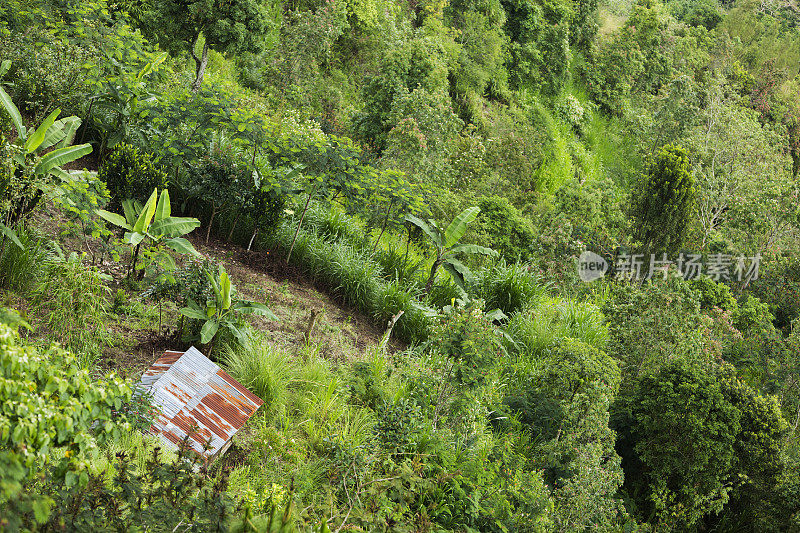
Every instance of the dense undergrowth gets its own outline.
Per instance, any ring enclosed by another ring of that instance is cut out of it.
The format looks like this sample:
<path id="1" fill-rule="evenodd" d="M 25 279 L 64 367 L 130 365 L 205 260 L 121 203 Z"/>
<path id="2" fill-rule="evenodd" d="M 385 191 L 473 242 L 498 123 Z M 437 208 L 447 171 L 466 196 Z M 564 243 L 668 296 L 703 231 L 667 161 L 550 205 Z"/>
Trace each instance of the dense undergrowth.
<path id="1" fill-rule="evenodd" d="M 794 2 L 570 0 L 412 2 L 343 0 L 268 2 L 10 0 L 0 10 L 0 530 L 123 530 L 504 532 L 543 531 L 794 531 L 800 529 L 798 426 L 800 419 L 800 279 L 798 11 Z M 191 455 L 166 453 L 146 431 L 152 414 L 148 399 L 108 370 L 135 377 L 162 351 L 194 344 L 264 401 L 224 457 L 206 465 Z M 331 354 L 328 341 L 346 322 L 319 324 L 327 310 L 298 295 L 312 286 L 328 294 L 341 314 L 359 316 L 352 349 Z M 609 266 L 604 277 L 588 283 L 579 276 L 583 251 Z M 280 301 L 265 283 L 280 284 Z"/>

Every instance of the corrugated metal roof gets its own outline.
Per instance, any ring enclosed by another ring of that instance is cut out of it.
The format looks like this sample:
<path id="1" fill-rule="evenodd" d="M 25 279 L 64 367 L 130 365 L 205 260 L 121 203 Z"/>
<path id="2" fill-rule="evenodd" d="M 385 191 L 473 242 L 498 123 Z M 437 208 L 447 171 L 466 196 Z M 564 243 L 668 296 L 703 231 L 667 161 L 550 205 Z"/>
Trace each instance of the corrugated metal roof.
<path id="1" fill-rule="evenodd" d="M 189 436 L 188 442 L 197 453 L 205 457 L 212 457 L 224 449 L 232 437 L 256 411 L 264 403 L 262 401 L 192 346 L 186 353 L 168 351 L 151 366 L 143 375 L 139 385 L 152 395 L 152 403 L 158 412 L 150 431 L 160 437 L 168 447 L 176 450 L 185 437 Z M 210 445 L 207 451 L 202 451 L 205 443 Z"/>

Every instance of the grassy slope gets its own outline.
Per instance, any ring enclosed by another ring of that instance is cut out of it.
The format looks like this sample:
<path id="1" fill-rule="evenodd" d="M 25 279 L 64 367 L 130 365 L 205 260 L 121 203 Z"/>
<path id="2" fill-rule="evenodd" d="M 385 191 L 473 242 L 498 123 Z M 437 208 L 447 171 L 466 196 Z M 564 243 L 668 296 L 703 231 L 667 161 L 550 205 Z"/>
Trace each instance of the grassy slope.
<path id="1" fill-rule="evenodd" d="M 279 318 L 277 322 L 255 317 L 251 319 L 252 325 L 263 333 L 270 344 L 286 353 L 295 355 L 307 348 L 304 337 L 311 311 L 316 310 L 318 315 L 309 346 L 321 356 L 332 361 L 350 361 L 360 359 L 374 348 L 381 339 L 383 330 L 357 311 L 342 305 L 293 269 L 284 267 L 282 258 L 271 258 L 263 252 L 248 252 L 240 248 L 213 240 L 207 247 L 198 234 L 191 239 L 201 254 L 224 265 L 241 297 L 267 304 Z M 175 305 L 169 302 L 161 308 L 149 301 L 142 301 L 138 293 L 115 284 L 111 289 L 108 313 L 108 345 L 97 363 L 101 370 L 116 372 L 130 378 L 137 378 L 164 350 L 188 348 L 174 338 L 180 316 Z M 4 295 L 7 304 L 27 312 L 36 330 L 32 337 L 46 343 L 54 337 L 25 298 L 10 292 Z M 55 210 L 49 210 L 37 219 L 36 226 L 47 238 L 59 240 L 61 223 Z M 72 235 L 60 239 L 65 253 L 86 251 L 82 242 Z M 115 279 L 121 279 L 123 265 L 105 260 L 103 270 L 113 272 Z M 401 343 L 393 340 L 388 347 L 389 351 L 402 349 Z"/>

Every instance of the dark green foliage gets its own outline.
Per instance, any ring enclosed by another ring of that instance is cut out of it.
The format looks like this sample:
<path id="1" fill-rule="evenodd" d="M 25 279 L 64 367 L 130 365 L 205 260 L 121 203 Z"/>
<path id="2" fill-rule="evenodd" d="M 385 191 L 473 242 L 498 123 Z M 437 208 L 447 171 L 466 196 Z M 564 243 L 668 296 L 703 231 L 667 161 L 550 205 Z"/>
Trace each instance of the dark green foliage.
<path id="1" fill-rule="evenodd" d="M 749 290 L 763 302 L 767 303 L 775 317 L 775 326 L 788 334 L 792 327 L 792 323 L 800 314 L 800 262 L 796 257 L 777 260 L 772 264 L 768 264 L 764 272 L 761 272 L 759 278 L 751 283 Z"/>
<path id="2" fill-rule="evenodd" d="M 700 305 L 703 310 L 710 310 L 714 308 L 718 308 L 724 312 L 732 312 L 738 308 L 737 303 L 728 285 L 716 282 L 707 276 L 689 281 L 689 286 L 700 294 Z"/>
<path id="3" fill-rule="evenodd" d="M 632 408 L 634 449 L 642 467 L 642 472 L 627 471 L 626 487 L 637 500 L 642 516 L 652 511 L 658 519 L 655 523 L 667 528 L 691 527 L 708 514 L 717 514 L 722 511 L 729 497 L 742 498 L 749 493 L 757 501 L 759 497 L 752 492 L 773 485 L 781 470 L 777 451 L 787 427 L 774 400 L 762 398 L 744 385 L 682 360 L 677 360 L 663 367 L 660 372 L 641 379 Z"/>
<path id="4" fill-rule="evenodd" d="M 51 492 L 63 490 L 78 495 L 87 485 L 86 462 L 98 446 L 117 438 L 130 427 L 116 411 L 131 398 L 131 389 L 120 379 L 110 376 L 99 379 L 83 369 L 77 358 L 55 346 L 38 350 L 20 340 L 15 328 L 2 324 L 0 328 L 0 378 L 3 384 L 0 394 L 0 443 L 4 452 L 0 455 L 0 482 L 3 492 L 0 513 L 4 530 L 17 531 L 21 529 L 36 530 L 50 518 L 53 502 Z M 47 480 L 48 490 L 44 490 L 38 481 L 42 476 Z"/>
<path id="5" fill-rule="evenodd" d="M 480 98 L 485 95 L 506 101 L 510 96 L 508 88 L 508 75 L 504 63 L 505 59 L 506 37 L 502 30 L 505 19 L 505 13 L 498 0 L 491 2 L 477 2 L 457 0 L 449 3 L 446 13 L 452 26 L 460 31 L 461 35 L 459 40 L 462 44 L 458 58 L 457 66 L 450 72 L 450 92 L 464 122 L 481 124 L 483 114 L 480 104 Z"/>
<path id="6" fill-rule="evenodd" d="M 231 2 L 219 3 L 208 0 L 168 0 L 154 3 L 156 27 L 150 28 L 163 47 L 177 53 L 188 51 L 195 60 L 196 66 L 196 77 L 193 87 L 196 92 L 201 87 L 208 58 L 208 50 L 212 49 L 220 52 L 235 51 L 257 51 L 263 47 L 262 37 L 267 28 L 267 17 L 265 8 L 259 3 L 251 0 L 238 0 Z M 201 35 L 204 40 L 201 54 L 198 58 L 197 49 Z"/>
<path id="7" fill-rule="evenodd" d="M 685 281 L 672 277 L 668 281 L 653 280 L 638 287 L 622 284 L 614 285 L 602 308 L 609 330 L 608 353 L 620 361 L 623 373 L 622 394 L 629 394 L 639 379 L 645 375 L 657 372 L 661 366 L 674 359 L 685 359 L 693 361 L 702 367 L 720 355 L 719 348 L 709 330 L 711 319 L 701 312 L 699 296 Z"/>
<path id="8" fill-rule="evenodd" d="M 614 450 L 615 433 L 609 428 L 609 406 L 616 395 L 620 382 L 620 372 L 616 361 L 600 350 L 575 339 L 568 338 L 557 341 L 551 346 L 538 367 L 531 372 L 518 373 L 504 402 L 512 414 L 529 427 L 532 439 L 531 458 L 539 468 L 543 468 L 545 481 L 554 488 L 552 495 L 556 503 L 555 520 L 561 531 L 575 531 L 584 529 L 590 523 L 601 524 L 608 528 L 621 517 L 621 508 L 614 498 L 622 482 L 620 460 Z"/>
<path id="9" fill-rule="evenodd" d="M 508 261 L 521 260 L 527 260 L 530 256 L 534 233 L 531 223 L 504 197 L 493 196 L 482 198 L 478 203 L 480 211 L 474 225 L 474 230 L 479 237 L 479 241 L 496 250 Z"/>
<path id="10" fill-rule="evenodd" d="M 774 315 L 770 312 L 768 304 L 751 295 L 747 295 L 741 303 L 736 307 L 733 318 L 735 327 L 744 334 L 753 333 L 759 333 L 773 329 Z"/>
<path id="11" fill-rule="evenodd" d="M 376 152 L 381 152 L 386 146 L 386 138 L 389 132 L 394 126 L 391 115 L 395 100 L 399 100 L 402 96 L 412 92 L 419 87 L 433 93 L 435 88 L 431 85 L 436 83 L 430 77 L 436 66 L 438 57 L 425 47 L 426 42 L 416 39 L 406 43 L 403 47 L 388 52 L 382 62 L 380 73 L 366 79 L 363 91 L 365 103 L 363 112 L 354 118 L 354 130 L 364 139 L 372 145 Z"/>
<path id="12" fill-rule="evenodd" d="M 402 399 L 392 404 L 385 404 L 377 408 L 378 418 L 375 428 L 376 435 L 383 448 L 393 453 L 401 454 L 412 450 L 420 428 L 420 415 L 419 408 L 406 400 Z"/>
<path id="13" fill-rule="evenodd" d="M 183 191 L 191 205 L 190 213 L 205 221 L 206 227 L 206 242 L 208 242 L 217 215 L 243 205 L 252 189 L 251 171 L 245 166 L 240 155 L 231 144 L 214 143 L 210 148 L 189 170 L 189 177 L 183 185 Z"/>
<path id="14" fill-rule="evenodd" d="M 38 121 L 57 108 L 65 110 L 67 115 L 83 110 L 87 71 L 83 65 L 97 60 L 96 51 L 77 44 L 62 34 L 55 34 L 36 25 L 31 25 L 23 30 L 4 33 L 0 27 L 0 57 L 4 60 L 11 60 L 10 70 L 2 77 L 9 83 L 7 89 L 17 106 L 24 112 L 32 116 Z"/>
<path id="15" fill-rule="evenodd" d="M 673 52 L 672 45 L 678 41 L 669 31 L 669 20 L 665 17 L 659 4 L 655 2 L 637 2 L 630 17 L 626 20 L 622 29 L 601 45 L 600 49 L 588 67 L 588 88 L 601 108 L 612 114 L 623 115 L 629 103 L 628 98 L 635 94 L 646 93 L 655 94 L 668 80 L 676 58 L 670 56 Z"/>
<path id="16" fill-rule="evenodd" d="M 205 468 L 202 460 L 188 443 L 184 442 L 184 448 L 172 462 L 164 462 L 158 447 L 154 448 L 143 472 L 137 472 L 128 453 L 119 452 L 113 460 L 113 479 L 109 484 L 105 473 L 88 476 L 86 483 L 80 486 L 66 487 L 55 485 L 47 486 L 55 502 L 49 524 L 71 531 L 100 531 L 125 529 L 134 525 L 157 531 L 170 531 L 189 520 L 208 531 L 225 531 L 234 514 L 235 502 L 225 493 L 227 480 L 224 475 L 211 475 Z"/>
<path id="17" fill-rule="evenodd" d="M 658 518 L 658 523 L 667 528 L 692 526 L 706 514 L 721 511 L 730 489 L 727 485 L 727 474 L 732 468 L 735 456 L 734 446 L 737 434 L 741 429 L 740 420 L 741 414 L 724 396 L 718 378 L 682 360 L 678 360 L 663 367 L 659 373 L 642 379 L 632 406 L 634 449 L 645 470 L 639 475 L 630 472 L 627 478 L 633 494 L 639 496 L 639 506 L 644 516 L 652 511 Z"/>
<path id="18" fill-rule="evenodd" d="M 598 0 L 577 0 L 571 24 L 570 33 L 570 42 L 579 50 L 585 51 L 589 49 L 599 29 L 598 20 Z"/>
<path id="19" fill-rule="evenodd" d="M 671 7 L 673 15 L 679 20 L 691 26 L 702 26 L 709 30 L 714 29 L 723 19 L 723 13 L 717 0 L 680 0 L 672 3 Z"/>
<path id="20" fill-rule="evenodd" d="M 573 13 L 573 3 L 562 0 L 512 0 L 502 2 L 507 18 L 504 28 L 511 41 L 510 49 L 512 61 L 509 69 L 512 82 L 518 88 L 528 88 L 541 89 L 545 94 L 554 95 L 560 91 L 568 77 L 570 55 L 569 42 L 569 22 Z"/>
<path id="21" fill-rule="evenodd" d="M 104 158 L 98 174 L 99 178 L 105 182 L 111 195 L 110 209 L 114 210 L 119 208 L 123 200 L 131 199 L 145 202 L 152 193 L 155 188 L 162 189 L 168 186 L 168 178 L 166 173 L 155 161 L 153 155 L 141 152 L 136 147 L 122 142 L 116 146 L 113 151 Z"/>
<path id="22" fill-rule="evenodd" d="M 686 238 L 695 201 L 694 179 L 690 173 L 689 154 L 680 146 L 664 145 L 648 163 L 646 173 L 638 184 L 631 214 L 634 222 L 634 234 L 643 249 L 649 253 L 672 253 L 678 250 Z"/>

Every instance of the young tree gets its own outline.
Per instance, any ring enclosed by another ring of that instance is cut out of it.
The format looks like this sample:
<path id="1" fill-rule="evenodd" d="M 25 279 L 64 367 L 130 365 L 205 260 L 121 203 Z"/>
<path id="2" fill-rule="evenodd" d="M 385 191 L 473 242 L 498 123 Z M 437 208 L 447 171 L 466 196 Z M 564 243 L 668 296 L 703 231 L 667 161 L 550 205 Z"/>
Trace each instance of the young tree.
<path id="1" fill-rule="evenodd" d="M 261 47 L 261 39 L 267 28 L 267 16 L 264 6 L 256 0 L 160 0 L 153 3 L 164 47 L 175 53 L 188 49 L 196 64 L 196 78 L 192 88 L 196 93 L 202 85 L 205 69 L 207 65 L 209 48 L 222 52 L 237 51 L 248 51 L 257 52 Z M 196 48 L 202 34 L 204 39 L 201 55 L 197 55 Z"/>
<path id="2" fill-rule="evenodd" d="M 635 224 L 634 235 L 644 250 L 654 253 L 671 252 L 678 250 L 686 237 L 695 201 L 694 179 L 690 173 L 689 155 L 682 147 L 673 145 L 664 145 L 651 160 L 637 190 L 638 194 L 634 200 L 632 213 Z"/>
<path id="3" fill-rule="evenodd" d="M 425 221 L 413 215 L 407 215 L 406 220 L 420 228 L 430 239 L 436 250 L 436 256 L 424 292 L 429 293 L 433 285 L 438 268 L 442 266 L 453 278 L 456 283 L 463 287 L 465 278 L 471 277 L 471 271 L 455 257 L 460 253 L 474 254 L 478 253 L 494 257 L 499 255 L 495 250 L 474 244 L 457 244 L 467 231 L 467 227 L 477 216 L 480 210 L 478 207 L 471 207 L 466 209 L 454 218 L 447 228 L 443 229 L 432 219 Z"/>

